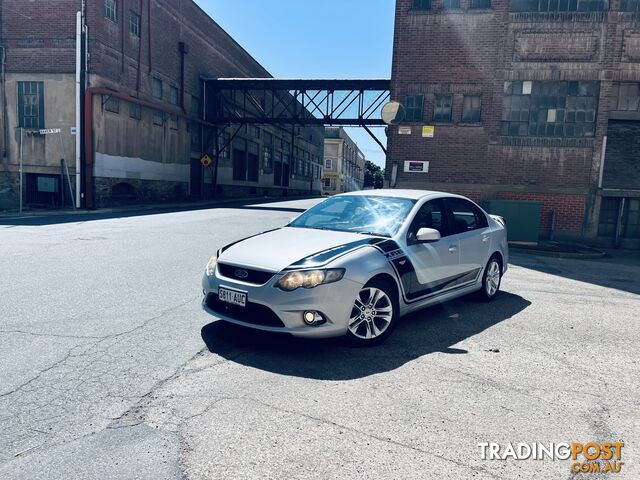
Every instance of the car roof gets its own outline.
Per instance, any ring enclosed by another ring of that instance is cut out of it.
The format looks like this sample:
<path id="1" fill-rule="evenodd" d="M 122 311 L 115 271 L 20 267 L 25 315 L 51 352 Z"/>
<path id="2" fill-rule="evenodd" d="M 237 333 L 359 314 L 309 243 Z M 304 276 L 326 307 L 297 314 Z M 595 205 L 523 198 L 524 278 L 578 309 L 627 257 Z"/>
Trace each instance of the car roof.
<path id="1" fill-rule="evenodd" d="M 351 195 L 364 196 L 373 196 L 386 197 L 405 198 L 415 200 L 419 200 L 428 197 L 432 197 L 444 195 L 448 195 L 457 197 L 460 195 L 453 194 L 449 194 L 445 192 L 434 191 L 413 189 L 377 189 L 375 190 L 362 190 L 341 194 L 338 196 L 347 196 Z"/>

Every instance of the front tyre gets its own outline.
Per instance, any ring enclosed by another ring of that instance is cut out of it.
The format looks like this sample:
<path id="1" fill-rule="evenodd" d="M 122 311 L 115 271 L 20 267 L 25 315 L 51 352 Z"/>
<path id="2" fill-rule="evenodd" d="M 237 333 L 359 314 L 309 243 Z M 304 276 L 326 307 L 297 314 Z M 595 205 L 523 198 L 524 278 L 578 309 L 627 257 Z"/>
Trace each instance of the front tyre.
<path id="1" fill-rule="evenodd" d="M 501 282 L 502 270 L 502 265 L 499 256 L 495 255 L 490 258 L 484 271 L 482 281 L 482 287 L 479 293 L 479 297 L 482 301 L 489 302 L 493 300 L 498 294 Z"/>
<path id="2" fill-rule="evenodd" d="M 394 291 L 390 284 L 382 280 L 373 280 L 362 288 L 354 301 L 348 325 L 347 337 L 351 343 L 360 346 L 370 346 L 378 344 L 385 340 L 391 333 L 396 323 L 399 307 Z"/>

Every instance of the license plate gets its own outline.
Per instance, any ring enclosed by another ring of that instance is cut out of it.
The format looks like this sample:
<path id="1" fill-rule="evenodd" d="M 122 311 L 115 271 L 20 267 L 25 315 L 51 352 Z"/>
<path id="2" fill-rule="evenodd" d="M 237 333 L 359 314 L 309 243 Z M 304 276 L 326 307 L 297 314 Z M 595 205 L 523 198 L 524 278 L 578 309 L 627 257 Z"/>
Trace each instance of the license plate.
<path id="1" fill-rule="evenodd" d="M 243 307 L 246 307 L 247 295 L 246 293 L 236 291 L 223 288 L 218 289 L 219 300 L 223 302 Z"/>

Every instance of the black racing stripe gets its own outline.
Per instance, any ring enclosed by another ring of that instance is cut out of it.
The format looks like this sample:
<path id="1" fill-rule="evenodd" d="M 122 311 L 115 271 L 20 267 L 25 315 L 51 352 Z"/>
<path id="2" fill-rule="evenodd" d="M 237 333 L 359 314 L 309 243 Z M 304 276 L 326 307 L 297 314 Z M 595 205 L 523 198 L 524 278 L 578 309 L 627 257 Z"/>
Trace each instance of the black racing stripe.
<path id="1" fill-rule="evenodd" d="M 327 249 L 313 254 L 303 258 L 288 266 L 285 270 L 299 269 L 304 268 L 317 268 L 327 264 L 341 256 L 354 250 L 367 245 L 375 245 L 387 241 L 386 239 L 378 238 L 364 238 L 366 239 L 359 240 Z"/>
<path id="2" fill-rule="evenodd" d="M 255 234 L 241 239 L 226 245 L 218 250 L 217 256 L 218 256 L 231 247 L 239 243 L 254 237 L 275 231 L 280 229 L 280 227 L 278 228 L 272 229 Z"/>
<path id="3" fill-rule="evenodd" d="M 416 288 L 407 295 L 409 300 L 414 300 L 423 297 L 432 295 L 443 290 L 458 286 L 470 282 L 476 278 L 481 269 L 479 268 L 467 272 L 449 277 L 439 281 L 426 284 L 420 284 L 416 283 Z"/>
<path id="4" fill-rule="evenodd" d="M 396 273 L 398 279 L 399 279 L 405 301 L 409 303 L 431 296 L 435 295 L 446 289 L 452 289 L 458 286 L 462 286 L 476 279 L 481 269 L 475 269 L 471 271 L 456 275 L 434 282 L 427 284 L 421 284 L 418 279 L 415 267 L 400 246 L 394 240 L 387 240 L 374 246 L 385 255 Z"/>

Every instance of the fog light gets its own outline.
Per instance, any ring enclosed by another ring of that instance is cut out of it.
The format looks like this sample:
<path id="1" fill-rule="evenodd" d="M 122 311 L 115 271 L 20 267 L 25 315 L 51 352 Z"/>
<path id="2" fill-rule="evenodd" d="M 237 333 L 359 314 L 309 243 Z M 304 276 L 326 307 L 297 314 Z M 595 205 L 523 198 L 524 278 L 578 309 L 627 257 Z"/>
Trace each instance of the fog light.
<path id="1" fill-rule="evenodd" d="M 303 319 L 306 324 L 309 325 L 315 326 L 325 322 L 325 320 L 323 316 L 318 312 L 314 311 L 306 311 L 303 315 Z"/>

